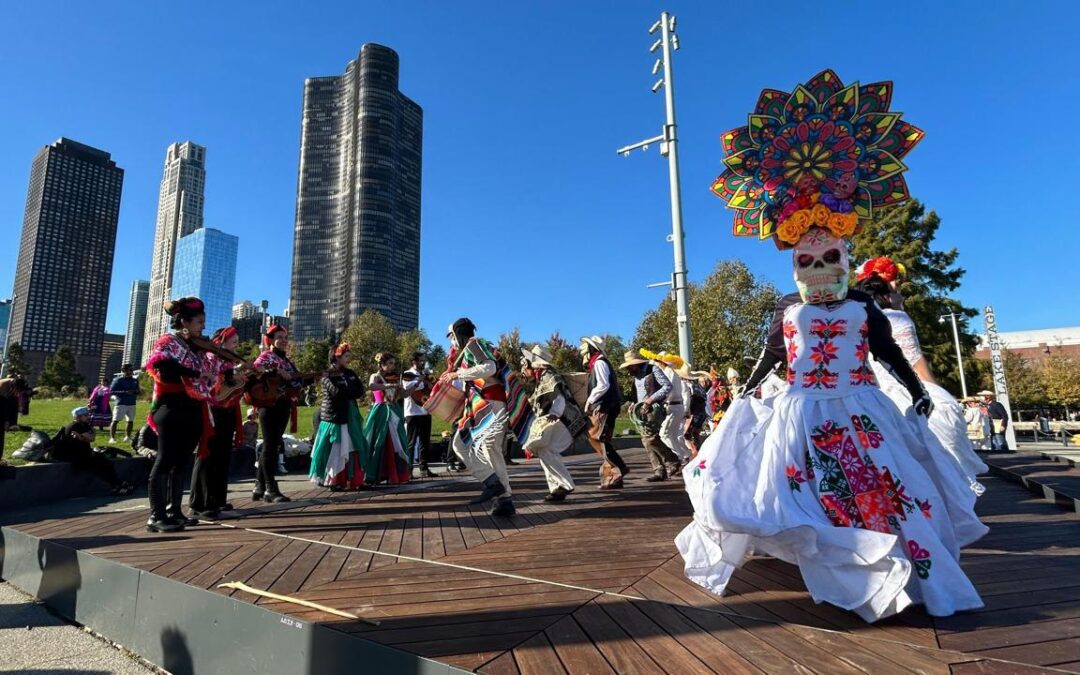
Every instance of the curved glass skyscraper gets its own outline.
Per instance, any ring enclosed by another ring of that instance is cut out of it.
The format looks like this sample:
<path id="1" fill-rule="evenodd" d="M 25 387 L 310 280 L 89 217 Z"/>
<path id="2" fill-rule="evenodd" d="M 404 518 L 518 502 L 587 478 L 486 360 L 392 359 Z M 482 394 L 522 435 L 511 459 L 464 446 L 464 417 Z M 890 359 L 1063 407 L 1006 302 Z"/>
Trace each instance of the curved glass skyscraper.
<path id="1" fill-rule="evenodd" d="M 399 331 L 418 327 L 422 109 L 398 90 L 399 57 L 392 49 L 374 44 L 364 44 L 358 58 L 348 64 L 343 75 L 307 79 L 305 86 L 289 314 L 293 339 L 317 338 L 339 333 L 366 308 L 378 309 Z"/>

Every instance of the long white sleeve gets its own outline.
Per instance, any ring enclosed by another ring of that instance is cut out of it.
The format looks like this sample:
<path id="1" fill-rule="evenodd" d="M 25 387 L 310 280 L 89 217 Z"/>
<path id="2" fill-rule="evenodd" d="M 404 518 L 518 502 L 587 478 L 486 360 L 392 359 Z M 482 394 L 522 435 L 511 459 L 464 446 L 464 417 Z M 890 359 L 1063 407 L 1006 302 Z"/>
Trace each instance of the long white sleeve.
<path id="1" fill-rule="evenodd" d="M 596 383 L 594 387 L 591 391 L 587 400 L 586 407 L 590 408 L 597 403 L 609 391 L 611 384 L 611 374 L 610 367 L 605 360 L 597 360 L 594 366 L 593 374 L 595 375 Z"/>

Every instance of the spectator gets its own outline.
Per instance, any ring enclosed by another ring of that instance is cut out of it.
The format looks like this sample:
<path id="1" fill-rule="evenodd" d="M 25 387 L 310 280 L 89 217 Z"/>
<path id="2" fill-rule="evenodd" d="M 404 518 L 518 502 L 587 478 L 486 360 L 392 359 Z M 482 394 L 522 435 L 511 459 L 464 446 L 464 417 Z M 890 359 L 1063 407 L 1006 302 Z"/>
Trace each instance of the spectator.
<path id="1" fill-rule="evenodd" d="M 90 423 L 93 427 L 100 428 L 105 428 L 111 423 L 112 417 L 110 402 L 110 391 L 107 380 L 103 377 L 98 385 L 92 391 L 89 398 Z"/>
<path id="2" fill-rule="evenodd" d="M 140 429 L 135 439 L 132 444 L 133 448 L 138 455 L 152 460 L 156 457 L 157 453 L 158 438 L 156 432 L 151 428 L 149 424 L 144 424 Z"/>
<path id="3" fill-rule="evenodd" d="M 964 399 L 965 408 L 964 413 L 968 437 L 977 451 L 986 451 L 990 449 L 989 443 L 990 435 L 990 422 L 987 412 L 978 397 L 972 396 Z"/>
<path id="4" fill-rule="evenodd" d="M 255 408 L 249 408 L 243 427 L 243 446 L 255 450 L 258 442 L 258 434 L 259 426 L 257 412 Z"/>
<path id="5" fill-rule="evenodd" d="M 121 420 L 126 421 L 126 435 L 124 440 L 130 443 L 132 439 L 133 424 L 135 419 L 135 411 L 138 398 L 141 392 L 137 379 L 134 378 L 131 364 L 123 364 L 122 369 L 122 375 L 114 379 L 110 387 L 111 394 L 116 398 L 116 406 L 113 412 L 110 430 L 110 443 L 116 444 L 116 431 Z"/>
<path id="6" fill-rule="evenodd" d="M 114 495 L 130 495 L 135 487 L 130 483 L 120 480 L 111 461 L 103 454 L 94 451 L 92 445 L 95 433 L 90 423 L 90 412 L 85 406 L 72 410 L 73 421 L 61 429 L 54 438 L 50 453 L 54 461 L 68 462 L 74 465 L 77 469 L 90 472 L 110 485 Z"/>
<path id="7" fill-rule="evenodd" d="M 1001 402 L 997 401 L 993 392 L 984 389 L 977 394 L 983 397 L 991 425 L 991 450 L 999 452 L 1010 452 L 1008 445 L 1006 433 L 1009 422 L 1009 413 Z"/>
<path id="8" fill-rule="evenodd" d="M 28 388 L 26 381 L 20 377 L 0 379 L 0 452 L 2 452 L 6 429 L 17 426 L 17 417 L 22 395 Z"/>

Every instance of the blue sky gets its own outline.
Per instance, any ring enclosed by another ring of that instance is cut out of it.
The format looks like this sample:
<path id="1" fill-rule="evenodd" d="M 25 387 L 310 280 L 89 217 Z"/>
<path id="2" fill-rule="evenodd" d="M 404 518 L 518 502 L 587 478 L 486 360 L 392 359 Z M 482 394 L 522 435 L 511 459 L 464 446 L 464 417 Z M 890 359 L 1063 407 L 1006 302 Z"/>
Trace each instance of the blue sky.
<path id="1" fill-rule="evenodd" d="M 720 259 L 739 258 L 784 290 L 790 289 L 790 258 L 764 243 L 730 236 L 731 215 L 707 189 L 722 168 L 719 135 L 743 123 L 762 87 L 789 90 L 823 68 L 832 67 L 844 81 L 894 80 L 893 107 L 928 134 L 907 159 L 910 190 L 944 219 L 936 247 L 958 246 L 967 275 L 957 297 L 971 307 L 993 303 L 1002 331 L 1080 324 L 1072 273 L 1078 263 L 1075 209 L 1068 207 L 1080 177 L 1080 136 L 1068 129 L 1080 101 L 1080 43 L 1071 31 L 1080 19 L 1080 5 L 1070 2 L 829 3 L 778 2 L 756 15 L 752 3 L 680 2 L 505 3 L 353 2 L 12 3 L 5 6 L 0 38 L 0 297 L 10 296 L 31 158 L 40 147 L 62 135 L 107 150 L 126 172 L 107 329 L 123 333 L 130 280 L 148 277 L 158 190 L 165 147 L 187 139 L 207 146 L 206 224 L 240 236 L 236 299 L 267 300 L 279 312 L 288 300 L 303 78 L 341 73 L 365 41 L 389 45 L 401 54 L 401 88 L 425 109 L 421 324 L 436 339 L 456 316 L 469 314 L 489 337 L 519 325 L 525 338 L 541 338 L 557 329 L 570 338 L 604 331 L 630 338 L 643 312 L 657 303 L 664 291 L 644 286 L 668 278 L 672 266 L 666 164 L 654 149 L 622 159 L 614 148 L 660 133 L 663 97 L 652 94 L 648 27 L 664 8 L 676 14 L 682 49 L 675 56 L 686 243 L 691 279 L 700 280 Z M 476 259 L 485 290 L 470 296 L 459 286 L 461 262 Z M 493 243 L 470 253 L 481 235 Z"/>

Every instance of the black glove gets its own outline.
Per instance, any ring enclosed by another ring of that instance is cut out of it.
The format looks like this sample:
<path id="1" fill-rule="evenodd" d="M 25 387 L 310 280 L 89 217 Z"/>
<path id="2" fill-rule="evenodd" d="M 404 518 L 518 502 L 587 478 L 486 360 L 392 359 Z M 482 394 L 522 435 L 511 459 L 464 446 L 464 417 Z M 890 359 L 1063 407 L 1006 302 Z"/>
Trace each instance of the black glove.
<path id="1" fill-rule="evenodd" d="M 924 391 L 918 398 L 913 397 L 913 408 L 917 415 L 918 414 L 928 418 L 931 414 L 934 408 L 934 403 L 928 394 Z"/>

